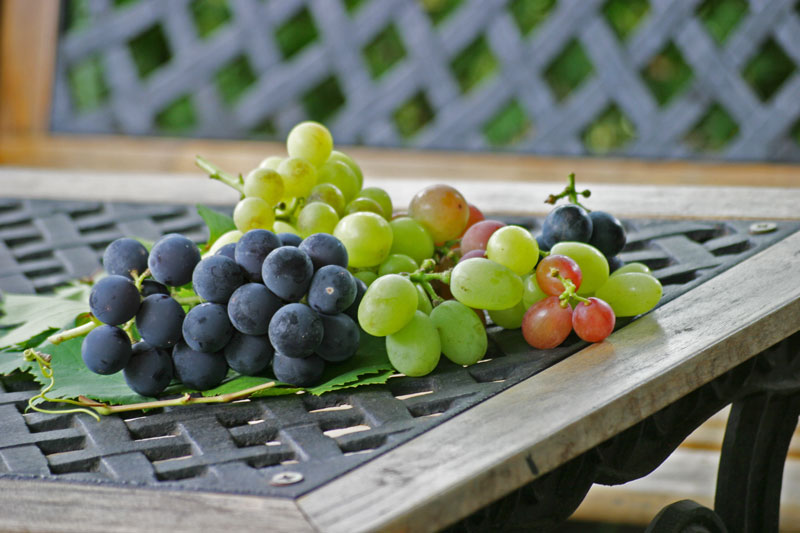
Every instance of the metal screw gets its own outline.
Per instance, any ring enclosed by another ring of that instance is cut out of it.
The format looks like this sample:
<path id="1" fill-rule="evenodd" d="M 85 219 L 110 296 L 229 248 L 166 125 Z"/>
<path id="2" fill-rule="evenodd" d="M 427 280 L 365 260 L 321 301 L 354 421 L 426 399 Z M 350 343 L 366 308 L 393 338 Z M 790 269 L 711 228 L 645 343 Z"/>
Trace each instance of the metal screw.
<path id="1" fill-rule="evenodd" d="M 750 234 L 763 234 L 772 232 L 777 229 L 777 224 L 770 222 L 760 222 L 752 224 L 749 228 Z"/>
<path id="2" fill-rule="evenodd" d="M 285 486 L 295 484 L 303 481 L 304 477 L 301 473 L 292 471 L 289 471 L 276 474 L 271 478 L 270 484 L 276 486 Z"/>

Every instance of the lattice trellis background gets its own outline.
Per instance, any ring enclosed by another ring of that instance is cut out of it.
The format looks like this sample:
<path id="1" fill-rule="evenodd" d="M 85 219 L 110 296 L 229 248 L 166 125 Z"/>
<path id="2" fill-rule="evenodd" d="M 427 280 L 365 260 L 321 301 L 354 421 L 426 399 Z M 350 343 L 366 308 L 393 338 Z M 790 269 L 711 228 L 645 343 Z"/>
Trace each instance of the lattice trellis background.
<path id="1" fill-rule="evenodd" d="M 329 124 L 338 143 L 456 149 L 498 149 L 549 154 L 616 154 L 644 157 L 696 157 L 800 161 L 800 0 L 565 0 L 169 0 L 65 0 L 54 98 L 53 127 L 56 131 L 282 139 L 294 123 L 309 117 Z"/>

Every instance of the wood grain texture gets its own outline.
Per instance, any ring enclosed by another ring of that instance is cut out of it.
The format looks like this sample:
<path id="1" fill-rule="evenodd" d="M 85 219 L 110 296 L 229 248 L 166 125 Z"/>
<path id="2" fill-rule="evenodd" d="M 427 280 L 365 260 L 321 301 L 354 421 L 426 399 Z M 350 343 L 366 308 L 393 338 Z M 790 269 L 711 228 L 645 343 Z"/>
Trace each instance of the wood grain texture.
<path id="1" fill-rule="evenodd" d="M 0 532 L 97 533 L 116 533 L 168 531 L 172 533 L 187 533 L 233 531 L 240 533 L 269 531 L 279 533 L 300 533 L 313 531 L 301 514 L 292 500 L 183 491 L 152 490 L 69 483 L 0 479 Z"/>
<path id="2" fill-rule="evenodd" d="M 609 438 L 768 347 L 800 329 L 800 268 L 786 268 L 800 263 L 800 234 L 795 234 L 611 335 L 605 342 L 591 346 L 413 440 L 298 500 L 300 507 L 319 530 L 334 532 L 373 531 L 434 531 L 483 506 Z"/>

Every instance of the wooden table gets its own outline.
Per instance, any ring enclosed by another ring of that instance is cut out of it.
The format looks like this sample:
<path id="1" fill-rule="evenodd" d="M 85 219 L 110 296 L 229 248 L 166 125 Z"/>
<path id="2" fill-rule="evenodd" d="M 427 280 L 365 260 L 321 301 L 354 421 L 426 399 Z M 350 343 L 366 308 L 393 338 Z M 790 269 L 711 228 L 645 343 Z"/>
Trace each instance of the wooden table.
<path id="1" fill-rule="evenodd" d="M 362 531 L 432 531 L 441 529 L 582 455 L 800 330 L 800 233 L 796 233 L 612 334 L 605 342 L 590 346 L 563 361 L 296 500 L 211 493 L 154 491 L 134 488 L 107 488 L 85 484 L 0 479 L 0 530 L 53 531 L 254 531 L 258 530 L 347 532 Z M 800 188 L 782 187 L 638 185 L 592 184 L 591 206 L 623 217 L 800 220 Z M 219 184 L 191 175 L 143 173 L 134 174 L 23 169 L 0 167 L 0 197 L 151 201 L 154 190 L 166 200 L 232 205 L 236 198 Z M 543 214 L 548 210 L 541 200 L 562 187 L 561 183 L 450 179 L 451 183 L 487 213 Z M 416 190 L 432 182 L 431 178 L 367 176 L 369 185 L 385 187 L 398 205 L 404 205 Z"/>

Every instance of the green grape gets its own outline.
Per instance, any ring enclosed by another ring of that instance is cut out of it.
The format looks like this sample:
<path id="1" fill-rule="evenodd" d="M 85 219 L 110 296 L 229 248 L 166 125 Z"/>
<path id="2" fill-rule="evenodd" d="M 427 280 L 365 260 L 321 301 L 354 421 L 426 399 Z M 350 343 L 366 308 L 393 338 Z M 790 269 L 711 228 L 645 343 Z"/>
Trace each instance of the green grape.
<path id="1" fill-rule="evenodd" d="M 246 197 L 257 197 L 262 199 L 269 205 L 274 207 L 279 203 L 283 196 L 284 192 L 284 185 L 282 177 L 275 170 L 258 168 L 251 171 L 244 179 L 244 193 Z"/>
<path id="2" fill-rule="evenodd" d="M 639 272 L 629 272 L 610 277 L 606 283 L 596 291 L 595 296 L 609 304 L 612 308 L 616 316 L 621 317 L 635 316 L 647 312 L 656 306 L 663 293 L 662 285 L 654 276 Z"/>
<path id="3" fill-rule="evenodd" d="M 388 193 L 384 189 L 377 187 L 368 187 L 363 189 L 356 195 L 359 197 L 368 198 L 378 203 L 381 208 L 381 215 L 388 220 L 391 219 L 393 212 L 393 208 L 391 199 Z"/>
<path id="4" fill-rule="evenodd" d="M 379 277 L 370 284 L 359 305 L 358 312 L 358 320 L 360 325 L 368 334 L 380 337 L 395 333 L 407 325 L 414 315 L 418 305 L 418 295 L 413 283 L 408 278 L 395 274 Z"/>
<path id="5" fill-rule="evenodd" d="M 512 271 L 504 266 L 484 258 L 472 258 L 460 262 L 452 269 L 450 288 L 453 295 L 457 300 L 465 305 L 476 309 L 497 310 L 507 309 L 516 305 L 522 298 L 523 288 L 522 279 Z"/>
<path id="6" fill-rule="evenodd" d="M 350 202 L 360 190 L 359 181 L 355 173 L 345 162 L 339 161 L 328 161 L 319 167 L 317 183 L 331 183 L 337 186 L 343 194 L 346 202 Z"/>
<path id="7" fill-rule="evenodd" d="M 527 229 L 517 226 L 505 226 L 495 231 L 488 240 L 486 248 L 486 258 L 508 267 L 518 275 L 522 275 L 531 271 L 539 260 L 539 248 L 537 242 Z"/>
<path id="8" fill-rule="evenodd" d="M 439 332 L 442 353 L 453 362 L 460 365 L 471 365 L 482 359 L 485 355 L 488 344 L 488 340 L 485 328 L 473 310 L 461 303 L 453 300 L 448 300 L 435 307 L 430 314 L 431 319 Z"/>
<path id="9" fill-rule="evenodd" d="M 357 197 L 348 203 L 345 209 L 345 214 L 350 214 L 356 212 L 373 212 L 383 217 L 382 207 L 375 201 L 371 199 L 363 197 Z"/>
<path id="10" fill-rule="evenodd" d="M 418 296 L 418 303 L 417 310 L 421 311 L 429 316 L 433 308 L 430 299 L 425 290 L 421 285 L 415 284 Z"/>
<path id="11" fill-rule="evenodd" d="M 440 358 L 441 350 L 440 336 L 430 317 L 420 311 L 416 311 L 408 324 L 400 330 L 386 337 L 386 348 L 389 361 L 396 370 L 408 376 L 415 377 L 427 375 L 436 368 Z"/>
<path id="12" fill-rule="evenodd" d="M 505 329 L 517 329 L 521 327 L 523 318 L 527 310 L 527 308 L 522 300 L 518 304 L 510 308 L 503 310 L 492 310 L 488 311 L 489 316 L 495 324 Z"/>
<path id="13" fill-rule="evenodd" d="M 228 244 L 235 243 L 240 239 L 243 234 L 240 230 L 230 230 L 219 237 L 212 245 L 209 249 L 206 255 L 212 255 L 216 253 L 219 249 Z"/>
<path id="14" fill-rule="evenodd" d="M 308 201 L 320 201 L 329 205 L 334 208 L 334 209 L 339 216 L 344 216 L 346 203 L 342 192 L 334 185 L 330 183 L 319 183 L 312 188 Z"/>
<path id="15" fill-rule="evenodd" d="M 538 284 L 537 279 L 535 274 L 531 274 L 523 277 L 523 296 L 522 300 L 526 309 L 549 296 L 548 294 L 541 290 Z"/>
<path id="16" fill-rule="evenodd" d="M 393 254 L 397 253 L 407 255 L 411 257 L 419 264 L 425 259 L 433 257 L 434 251 L 434 243 L 431 236 L 421 223 L 409 217 L 399 217 L 389 222 L 393 233 L 393 241 L 391 251 Z"/>
<path id="17" fill-rule="evenodd" d="M 361 270 L 354 273 L 353 276 L 361 280 L 369 287 L 378 277 L 377 273 L 373 271 L 369 270 Z"/>
<path id="18" fill-rule="evenodd" d="M 260 198 L 254 197 L 241 199 L 234 208 L 233 217 L 234 223 L 237 229 L 243 233 L 253 229 L 272 229 L 275 219 L 273 208 Z"/>
<path id="19" fill-rule="evenodd" d="M 579 242 L 561 242 L 554 245 L 551 249 L 551 254 L 560 255 L 564 255 L 574 260 L 580 268 L 582 276 L 582 280 L 577 292 L 580 295 L 591 295 L 604 284 L 605 284 L 609 277 L 609 268 L 608 263 L 604 255 L 596 248 L 590 245 Z"/>
<path id="20" fill-rule="evenodd" d="M 273 226 L 273 230 L 275 234 L 282 233 L 291 233 L 300 236 L 300 233 L 296 227 L 289 223 L 285 221 L 281 220 L 276 220 Z"/>
<path id="21" fill-rule="evenodd" d="M 280 164 L 285 158 L 278 156 L 268 156 L 260 162 L 259 167 L 263 169 L 277 170 Z"/>
<path id="22" fill-rule="evenodd" d="M 338 222 L 339 218 L 334 208 L 327 204 L 320 202 L 312 202 L 305 205 L 300 211 L 297 220 L 297 228 L 300 236 L 304 238 L 315 233 L 332 233 Z"/>
<path id="23" fill-rule="evenodd" d="M 392 244 L 392 230 L 387 221 L 377 214 L 368 212 L 361 212 L 348 215 L 342 218 L 336 226 L 333 233 L 344 245 L 349 255 L 349 266 L 356 268 L 372 267 L 380 265 L 389 254 Z"/>
<path id="24" fill-rule="evenodd" d="M 305 159 L 315 166 L 320 166 L 328 159 L 331 154 L 333 146 L 333 139 L 331 134 L 327 128 L 321 124 L 311 121 L 306 121 L 298 124 L 291 130 L 287 137 L 287 150 L 290 157 L 297 157 Z"/>
<path id="25" fill-rule="evenodd" d="M 649 267 L 643 263 L 637 262 L 633 262 L 624 265 L 612 273 L 611 276 L 617 275 L 625 273 L 636 272 L 648 274 L 651 274 L 651 271 Z"/>
<path id="26" fill-rule="evenodd" d="M 317 182 L 317 172 L 314 166 L 306 160 L 299 158 L 287 158 L 281 162 L 277 170 L 283 179 L 284 185 L 284 192 L 283 199 L 286 200 L 304 197 L 310 194 L 311 190 Z"/>
<path id="27" fill-rule="evenodd" d="M 363 172 L 359 166 L 351 157 L 344 153 L 336 150 L 333 150 L 328 160 L 329 162 L 338 161 L 342 162 L 348 165 L 355 175 L 356 176 L 359 190 L 363 187 Z"/>
<path id="28" fill-rule="evenodd" d="M 406 255 L 400 254 L 391 254 L 379 265 L 378 275 L 381 276 L 388 274 L 411 273 L 417 270 L 418 266 L 414 259 Z"/>

